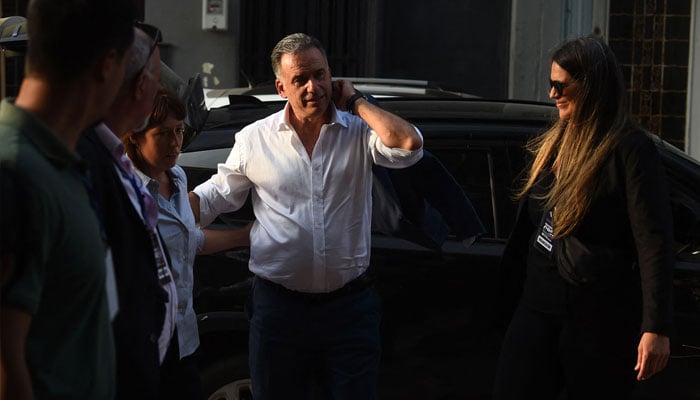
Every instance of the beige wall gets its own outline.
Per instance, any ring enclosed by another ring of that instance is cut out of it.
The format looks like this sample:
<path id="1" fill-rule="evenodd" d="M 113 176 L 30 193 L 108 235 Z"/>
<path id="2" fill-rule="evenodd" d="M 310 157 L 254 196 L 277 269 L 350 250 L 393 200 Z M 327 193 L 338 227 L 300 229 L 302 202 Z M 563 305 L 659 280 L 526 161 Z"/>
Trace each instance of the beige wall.
<path id="1" fill-rule="evenodd" d="M 697 160 L 700 160 L 700 6 L 693 0 L 693 9 L 691 15 L 691 26 L 690 57 L 688 71 L 688 88 L 686 129 L 685 146 L 685 152 Z"/>
<path id="2" fill-rule="evenodd" d="M 227 88 L 239 86 L 239 30 L 240 0 L 228 0 L 228 30 L 215 32 L 202 29 L 202 0 L 146 0 L 145 5 L 145 22 L 153 24 L 161 29 L 164 39 L 161 49 L 162 58 L 176 73 L 186 80 L 197 73 L 201 74 L 206 87 L 213 88 Z"/>

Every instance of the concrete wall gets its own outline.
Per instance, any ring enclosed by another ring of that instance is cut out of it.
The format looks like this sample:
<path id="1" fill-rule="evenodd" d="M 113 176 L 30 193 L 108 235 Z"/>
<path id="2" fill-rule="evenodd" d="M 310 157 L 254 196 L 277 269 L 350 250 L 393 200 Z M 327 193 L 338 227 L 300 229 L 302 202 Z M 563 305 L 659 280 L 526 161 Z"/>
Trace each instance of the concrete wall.
<path id="1" fill-rule="evenodd" d="M 161 49 L 163 61 L 185 80 L 198 73 L 202 75 L 205 87 L 219 88 L 240 86 L 239 68 L 240 8 L 240 0 L 228 0 L 228 29 L 224 31 L 206 31 L 202 29 L 202 1 L 184 0 L 147 0 L 145 4 L 145 21 L 160 27 L 164 39 Z"/>
<path id="2" fill-rule="evenodd" d="M 548 100 L 548 79 L 550 71 L 550 51 L 561 41 L 561 10 L 562 5 L 560 0 L 512 0 L 511 28 L 508 97 L 514 99 L 523 99 L 544 101 Z"/>
<path id="3" fill-rule="evenodd" d="M 549 101 L 548 79 L 550 71 L 550 52 L 564 40 L 593 33 L 607 38 L 608 28 L 608 14 L 609 0 L 512 0 L 511 17 L 509 79 L 508 97 L 514 99 Z"/>
<path id="4" fill-rule="evenodd" d="M 384 13 L 380 21 L 380 41 L 378 73 L 385 77 L 412 79 L 424 79 L 442 84 L 446 87 L 485 97 L 502 98 L 508 95 L 508 43 L 511 37 L 508 23 L 511 17 L 509 9 L 510 0 L 461 0 L 457 1 L 439 0 L 428 2 L 424 1 L 384 0 Z"/>

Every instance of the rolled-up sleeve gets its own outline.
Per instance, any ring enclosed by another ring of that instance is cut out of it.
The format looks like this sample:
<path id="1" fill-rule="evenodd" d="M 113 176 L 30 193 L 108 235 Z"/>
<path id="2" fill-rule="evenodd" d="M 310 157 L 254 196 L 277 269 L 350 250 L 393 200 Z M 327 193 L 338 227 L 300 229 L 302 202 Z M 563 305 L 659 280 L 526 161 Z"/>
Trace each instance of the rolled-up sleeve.
<path id="1" fill-rule="evenodd" d="M 195 230 L 196 252 L 196 254 L 200 254 L 203 251 L 206 239 L 204 233 L 198 226 Z"/>
<path id="2" fill-rule="evenodd" d="M 399 148 L 392 148 L 385 145 L 376 132 L 371 131 L 369 140 L 370 150 L 374 163 L 389 168 L 403 168 L 408 167 L 418 162 L 423 156 L 423 147 L 412 151 Z M 413 126 L 416 132 L 423 142 L 423 135 L 417 127 Z"/>

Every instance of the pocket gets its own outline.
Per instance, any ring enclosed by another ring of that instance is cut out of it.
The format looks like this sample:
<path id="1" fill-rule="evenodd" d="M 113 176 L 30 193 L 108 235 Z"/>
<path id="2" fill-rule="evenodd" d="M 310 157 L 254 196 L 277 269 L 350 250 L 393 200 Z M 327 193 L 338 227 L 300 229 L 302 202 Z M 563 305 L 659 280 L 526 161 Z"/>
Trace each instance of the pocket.
<path id="1" fill-rule="evenodd" d="M 627 270 L 633 265 L 633 260 L 629 253 L 623 249 L 607 246 L 591 244 L 586 244 L 574 236 L 566 236 L 555 241 L 554 249 L 555 259 L 559 273 L 566 281 L 575 285 L 587 285 L 607 281 L 614 281 Z"/>

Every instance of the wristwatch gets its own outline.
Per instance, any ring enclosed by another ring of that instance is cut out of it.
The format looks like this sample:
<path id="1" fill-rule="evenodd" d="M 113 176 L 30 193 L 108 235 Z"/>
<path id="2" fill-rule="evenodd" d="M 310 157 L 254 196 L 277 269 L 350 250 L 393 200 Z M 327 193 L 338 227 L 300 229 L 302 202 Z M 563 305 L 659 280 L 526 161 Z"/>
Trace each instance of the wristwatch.
<path id="1" fill-rule="evenodd" d="M 359 90 L 355 89 L 355 93 L 347 100 L 346 105 L 346 110 L 350 113 L 354 115 L 355 115 L 354 108 L 355 103 L 358 99 L 363 98 L 363 99 L 368 100 L 367 96 Z"/>

